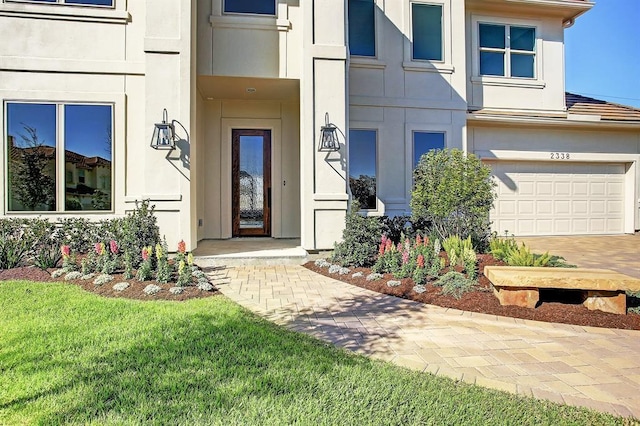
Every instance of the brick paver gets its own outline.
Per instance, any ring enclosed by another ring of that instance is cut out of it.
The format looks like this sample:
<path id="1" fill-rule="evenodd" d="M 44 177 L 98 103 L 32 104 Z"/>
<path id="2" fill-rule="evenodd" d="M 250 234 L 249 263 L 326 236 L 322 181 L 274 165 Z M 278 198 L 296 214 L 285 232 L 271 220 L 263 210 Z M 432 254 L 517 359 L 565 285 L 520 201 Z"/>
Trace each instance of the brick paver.
<path id="1" fill-rule="evenodd" d="M 225 278 L 221 280 L 221 271 L 215 271 L 216 282 L 223 294 L 269 320 L 293 330 L 311 335 L 341 347 L 375 358 L 393 362 L 402 366 L 483 386 L 574 405 L 584 406 L 619 415 L 640 417 L 640 376 L 639 372 L 640 332 L 544 323 L 472 313 L 426 305 L 369 291 L 316 274 L 301 266 L 240 266 L 227 269 Z"/>

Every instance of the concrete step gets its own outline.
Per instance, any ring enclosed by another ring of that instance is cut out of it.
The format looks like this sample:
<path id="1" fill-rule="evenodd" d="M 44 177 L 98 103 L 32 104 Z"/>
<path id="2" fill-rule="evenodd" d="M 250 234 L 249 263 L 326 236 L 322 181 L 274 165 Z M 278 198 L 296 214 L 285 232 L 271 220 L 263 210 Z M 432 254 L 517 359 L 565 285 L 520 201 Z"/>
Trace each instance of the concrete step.
<path id="1" fill-rule="evenodd" d="M 307 262 L 309 254 L 301 247 L 294 247 L 292 248 L 286 248 L 259 250 L 211 255 L 194 256 L 194 262 L 199 266 L 203 268 L 245 265 L 301 265 Z"/>

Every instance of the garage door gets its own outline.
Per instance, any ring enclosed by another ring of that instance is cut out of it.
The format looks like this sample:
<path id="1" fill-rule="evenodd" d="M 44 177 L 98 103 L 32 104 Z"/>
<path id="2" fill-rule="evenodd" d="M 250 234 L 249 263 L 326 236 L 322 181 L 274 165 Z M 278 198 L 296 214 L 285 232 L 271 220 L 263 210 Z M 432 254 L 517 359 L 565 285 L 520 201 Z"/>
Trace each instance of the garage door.
<path id="1" fill-rule="evenodd" d="M 606 234 L 623 233 L 625 164 L 577 163 L 520 162 L 497 161 L 488 163 L 492 168 L 497 187 L 498 197 L 491 215 L 494 230 L 501 234 L 507 232 L 518 236 L 537 235 Z"/>

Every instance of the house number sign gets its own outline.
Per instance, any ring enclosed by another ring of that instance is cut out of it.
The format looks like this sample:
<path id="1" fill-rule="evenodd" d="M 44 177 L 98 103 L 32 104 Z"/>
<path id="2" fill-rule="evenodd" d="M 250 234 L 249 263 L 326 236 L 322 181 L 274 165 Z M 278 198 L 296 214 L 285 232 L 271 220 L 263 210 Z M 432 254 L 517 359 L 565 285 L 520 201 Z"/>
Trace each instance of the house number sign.
<path id="1" fill-rule="evenodd" d="M 550 155 L 550 159 L 555 160 L 569 160 L 570 158 L 570 153 L 562 152 L 551 152 Z"/>

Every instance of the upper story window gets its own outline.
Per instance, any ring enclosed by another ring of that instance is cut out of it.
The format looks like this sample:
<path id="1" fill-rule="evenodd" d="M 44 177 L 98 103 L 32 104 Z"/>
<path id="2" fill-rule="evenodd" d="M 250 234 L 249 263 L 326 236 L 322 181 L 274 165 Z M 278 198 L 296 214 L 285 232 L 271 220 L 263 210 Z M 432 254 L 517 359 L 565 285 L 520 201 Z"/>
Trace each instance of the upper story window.
<path id="1" fill-rule="evenodd" d="M 358 201 L 361 210 L 375 210 L 377 207 L 377 183 L 376 181 L 377 171 L 376 161 L 377 157 L 377 130 L 359 130 L 353 129 L 349 131 L 349 183 L 354 199 Z"/>
<path id="2" fill-rule="evenodd" d="M 375 28 L 375 0 L 349 0 L 348 5 L 349 41 L 349 49 L 351 55 L 360 56 L 368 56 L 372 57 L 376 55 Z"/>
<path id="3" fill-rule="evenodd" d="M 113 106 L 109 104 L 77 104 L 8 102 L 6 106 L 7 140 L 7 168 L 8 210 L 16 212 L 54 211 L 103 211 L 112 209 L 112 193 L 110 188 L 97 188 L 94 176 L 105 176 L 110 182 L 112 178 L 112 152 Z"/>
<path id="4" fill-rule="evenodd" d="M 254 14 L 265 15 L 276 15 L 276 0 L 224 0 L 224 13 L 231 13 Z"/>
<path id="5" fill-rule="evenodd" d="M 24 0 L 20 2 L 46 3 L 70 4 L 77 5 L 85 5 L 100 6 L 104 6 L 113 7 L 114 0 Z M 17 2 L 19 0 L 12 0 Z"/>
<path id="6" fill-rule="evenodd" d="M 443 9 L 442 5 L 436 5 L 421 3 L 411 3 L 412 41 L 412 60 L 419 60 L 443 61 Z"/>
<path id="7" fill-rule="evenodd" d="M 535 28 L 530 27 L 495 24 L 479 23 L 480 75 L 527 78 L 535 78 L 536 34 Z"/>

